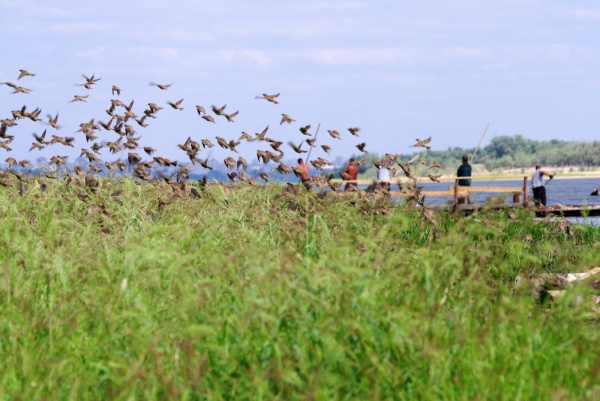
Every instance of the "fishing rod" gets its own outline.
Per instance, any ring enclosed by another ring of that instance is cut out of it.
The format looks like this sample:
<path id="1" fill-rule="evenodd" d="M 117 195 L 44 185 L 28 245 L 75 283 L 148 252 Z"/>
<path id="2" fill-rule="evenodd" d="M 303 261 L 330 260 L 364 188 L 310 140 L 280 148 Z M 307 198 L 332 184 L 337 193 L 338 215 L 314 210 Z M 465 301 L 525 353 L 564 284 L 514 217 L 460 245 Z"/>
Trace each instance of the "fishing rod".
<path id="1" fill-rule="evenodd" d="M 550 181 L 552 181 L 555 175 L 556 175 L 556 171 L 553 173 L 548 175 L 551 177 L 542 185 L 546 186 Z"/>
<path id="2" fill-rule="evenodd" d="M 313 146 L 311 145 L 305 160 L 304 163 L 308 165 L 308 161 L 313 148 Z M 313 143 L 315 143 L 320 127 L 321 124 L 319 123 L 316 130 L 313 141 Z M 300 177 L 299 175 L 300 181 L 302 181 L 301 175 Z M 301 147 L 301 144 L 300 145 Z"/>
<path id="3" fill-rule="evenodd" d="M 488 123 L 480 139 L 478 144 L 473 153 L 471 157 L 471 164 L 472 162 L 473 164 L 475 155 L 480 146 L 483 139 L 486 134 L 490 124 Z"/>
<path id="4" fill-rule="evenodd" d="M 316 140 L 320 127 L 321 124 L 319 123 L 315 133 L 313 143 L 316 143 Z M 310 148 L 305 161 L 306 165 L 308 162 L 308 160 L 312 151 L 313 147 L 314 146 L 310 146 Z"/>

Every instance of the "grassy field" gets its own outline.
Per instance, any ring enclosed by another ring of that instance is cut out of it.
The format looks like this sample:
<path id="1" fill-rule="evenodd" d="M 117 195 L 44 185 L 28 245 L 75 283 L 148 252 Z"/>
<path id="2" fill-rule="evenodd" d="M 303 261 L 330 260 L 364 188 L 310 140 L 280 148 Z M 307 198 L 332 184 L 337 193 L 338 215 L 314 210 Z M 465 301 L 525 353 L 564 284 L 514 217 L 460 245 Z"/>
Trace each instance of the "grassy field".
<path id="1" fill-rule="evenodd" d="M 3 221 L 0 231 L 0 399 L 220 400 L 331 400 L 414 399 L 437 400 L 565 400 L 600 398 L 600 336 L 598 315 L 592 311 L 593 287 L 576 285 L 554 304 L 543 300 L 534 281 L 552 272 L 585 271 L 598 264 L 600 228 L 549 221 L 537 222 L 524 212 L 488 214 L 465 217 L 435 213 L 378 200 L 288 192 L 281 184 L 237 189 L 219 185 L 198 188 L 201 198 L 186 196 L 164 206 L 172 191 L 164 184 L 139 184 L 127 179 L 118 181 L 101 180 L 98 190 L 51 180 L 44 192 L 37 182 L 0 188 L 0 211 Z"/>

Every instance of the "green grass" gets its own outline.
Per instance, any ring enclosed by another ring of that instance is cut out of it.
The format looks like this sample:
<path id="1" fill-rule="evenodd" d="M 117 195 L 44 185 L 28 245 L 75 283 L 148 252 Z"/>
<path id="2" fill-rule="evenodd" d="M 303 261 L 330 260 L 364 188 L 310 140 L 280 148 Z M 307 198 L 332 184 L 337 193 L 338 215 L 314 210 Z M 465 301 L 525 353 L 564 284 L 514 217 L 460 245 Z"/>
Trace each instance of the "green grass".
<path id="1" fill-rule="evenodd" d="M 577 285 L 555 304 L 543 303 L 530 285 L 516 286 L 517 277 L 534 277 L 565 271 L 584 271 L 597 265 L 600 230 L 592 226 L 565 227 L 563 223 L 537 222 L 524 211 L 511 219 L 503 212 L 465 217 L 437 213 L 435 226 L 418 211 L 381 200 L 365 202 L 349 198 L 282 195 L 284 186 L 232 189 L 213 185 L 202 191 L 202 199 L 182 198 L 159 210 L 157 198 L 168 199 L 172 191 L 165 185 L 103 180 L 98 192 L 53 180 L 44 192 L 33 182 L 23 197 L 15 187 L 0 188 L 0 313 L 0 398 L 5 399 L 187 399 L 283 400 L 304 399 L 424 399 L 428 400 L 519 399 L 597 399 L 600 394 L 600 354 L 598 321 L 589 300 L 594 290 Z M 88 193 L 89 204 L 79 198 L 79 193 Z"/>

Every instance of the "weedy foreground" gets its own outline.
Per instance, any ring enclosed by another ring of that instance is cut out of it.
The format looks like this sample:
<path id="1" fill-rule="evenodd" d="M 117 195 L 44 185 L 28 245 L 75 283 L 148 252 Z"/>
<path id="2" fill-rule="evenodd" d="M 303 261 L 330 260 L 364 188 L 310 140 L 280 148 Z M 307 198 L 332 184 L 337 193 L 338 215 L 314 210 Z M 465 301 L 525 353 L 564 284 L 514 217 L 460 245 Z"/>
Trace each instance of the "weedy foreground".
<path id="1" fill-rule="evenodd" d="M 533 283 L 542 274 L 587 270 L 598 262 L 600 230 L 593 226 L 571 225 L 563 221 L 538 222 L 526 214 L 487 213 L 464 217 L 394 203 L 384 196 L 308 192 L 297 186 L 272 184 L 262 186 L 204 185 L 192 181 L 177 198 L 168 183 L 139 183 L 131 179 L 114 180 L 97 177 L 94 184 L 61 180 L 31 181 L 19 186 L 14 176 L 15 185 L 0 188 L 0 212 L 3 218 L 0 239 L 0 357 L 2 398 L 21 399 L 551 399 L 598 399 L 600 364 L 598 319 L 588 299 L 596 293 L 593 286 L 575 286 L 554 303 L 546 303 Z"/>

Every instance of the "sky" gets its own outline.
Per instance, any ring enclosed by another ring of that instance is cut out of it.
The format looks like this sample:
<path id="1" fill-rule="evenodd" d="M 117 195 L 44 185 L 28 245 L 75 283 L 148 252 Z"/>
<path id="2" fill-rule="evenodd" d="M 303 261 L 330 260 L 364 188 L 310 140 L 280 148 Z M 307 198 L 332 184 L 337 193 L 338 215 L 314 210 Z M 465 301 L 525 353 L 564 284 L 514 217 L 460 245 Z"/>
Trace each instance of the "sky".
<path id="1" fill-rule="evenodd" d="M 489 123 L 482 147 L 495 136 L 519 134 L 534 140 L 597 140 L 600 126 L 600 1 L 504 0 L 491 1 L 393 0 L 320 0 L 290 1 L 284 0 L 158 1 L 152 0 L 26 1 L 0 0 L 0 57 L 0 82 L 13 82 L 32 90 L 30 94 L 13 94 L 10 87 L 0 84 L 0 118 L 12 117 L 10 111 L 26 105 L 29 111 L 40 106 L 43 116 L 59 114 L 60 132 L 42 123 L 21 120 L 7 132 L 14 136 L 11 155 L 18 159 L 62 154 L 78 156 L 82 148 L 89 148 L 78 126 L 92 118 L 106 122 L 111 99 L 117 98 L 128 104 L 134 99 L 133 111 L 140 116 L 149 101 L 165 107 L 145 129 L 134 123 L 142 146 L 154 146 L 163 157 L 185 160 L 186 156 L 177 146 L 189 137 L 237 139 L 243 131 L 253 134 L 269 126 L 268 135 L 285 143 L 303 141 L 299 128 L 310 123 L 313 135 L 320 124 L 316 143 L 331 145 L 331 159 L 359 154 L 355 146 L 365 141 L 367 151 L 379 153 L 413 153 L 415 140 L 432 136 L 431 149 L 444 150 L 450 147 L 474 148 Z M 28 153 L 35 132 L 46 130 L 51 134 L 76 137 L 74 149 L 54 146 Z M 228 113 L 240 110 L 233 123 L 215 115 L 216 125 L 199 118 L 195 106 L 225 106 Z M 243 142 L 238 149 L 249 161 L 264 144 Z M 199 157 L 223 158 L 233 152 L 216 148 L 203 150 Z M 102 79 L 90 90 L 84 89 L 82 74 Z M 278 105 L 255 97 L 262 94 L 280 93 Z M 117 134 L 102 130 L 98 142 L 116 140 Z M 184 110 L 174 110 L 165 102 L 181 100 Z M 25 69 L 37 75 L 17 80 L 20 69 Z M 282 112 L 297 121 L 280 125 Z M 343 140 L 333 139 L 326 130 L 339 130 Z M 120 97 L 110 93 L 113 83 L 123 89 Z M 89 95 L 86 102 L 69 102 L 76 95 Z M 297 156 L 287 144 L 281 147 L 291 159 Z M 148 83 L 174 84 L 166 91 Z M 359 137 L 351 136 L 348 127 L 360 127 Z M 320 147 L 311 155 L 327 157 Z M 8 153 L 0 148 L 0 164 Z M 102 149 L 104 159 L 115 158 Z"/>

